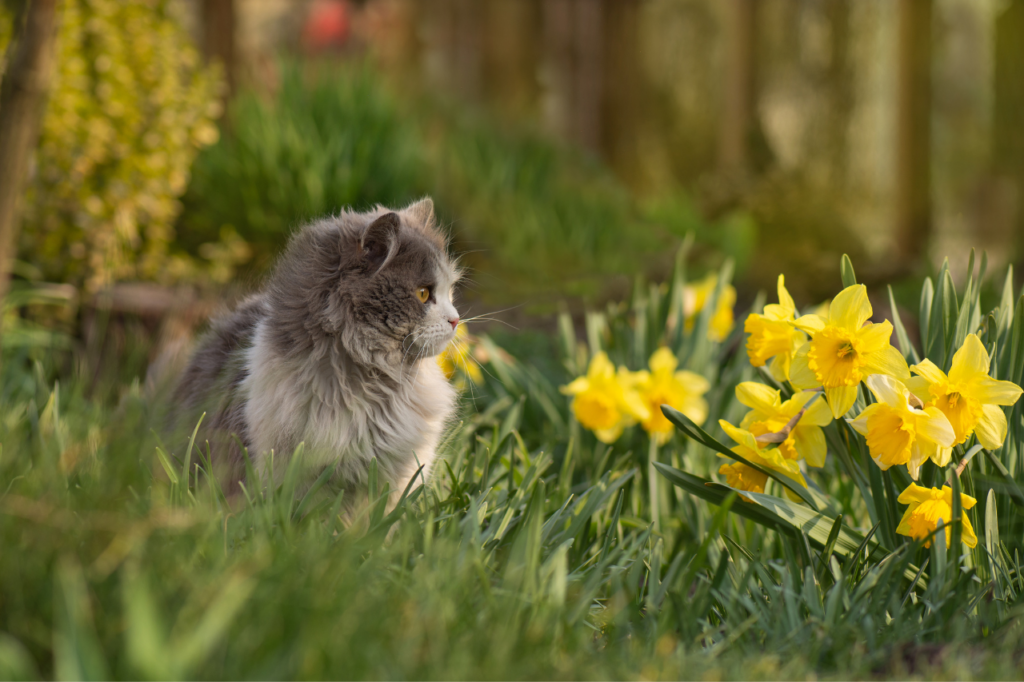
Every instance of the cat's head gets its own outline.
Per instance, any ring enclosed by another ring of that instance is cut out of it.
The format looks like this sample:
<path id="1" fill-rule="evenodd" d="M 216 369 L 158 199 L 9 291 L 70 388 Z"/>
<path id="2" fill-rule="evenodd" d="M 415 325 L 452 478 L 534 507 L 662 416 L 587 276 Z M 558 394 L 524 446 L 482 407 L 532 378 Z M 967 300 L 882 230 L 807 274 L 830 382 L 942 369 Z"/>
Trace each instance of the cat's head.
<path id="1" fill-rule="evenodd" d="M 382 207 L 366 213 L 343 212 L 340 216 L 309 225 L 294 238 L 273 279 L 270 290 L 273 310 L 290 310 L 279 330 L 274 331 L 279 348 L 287 353 L 310 351 L 319 343 L 340 340 L 355 358 L 375 364 L 409 363 L 439 354 L 453 338 L 460 318 L 453 302 L 454 289 L 461 272 L 447 252 L 445 239 L 436 227 L 431 199 L 426 198 L 396 212 Z"/>

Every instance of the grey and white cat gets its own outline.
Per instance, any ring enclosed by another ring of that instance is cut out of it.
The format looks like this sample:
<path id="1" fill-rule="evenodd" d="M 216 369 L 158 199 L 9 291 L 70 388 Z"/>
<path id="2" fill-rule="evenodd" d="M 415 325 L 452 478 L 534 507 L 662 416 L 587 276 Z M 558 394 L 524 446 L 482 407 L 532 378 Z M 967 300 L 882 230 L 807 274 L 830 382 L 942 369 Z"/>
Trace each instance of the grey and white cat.
<path id="1" fill-rule="evenodd" d="M 376 457 L 381 478 L 396 496 L 405 488 L 421 464 L 428 475 L 441 434 L 453 410 L 456 394 L 434 359 L 453 338 L 460 318 L 451 298 L 460 273 L 435 225 L 432 202 L 428 197 L 397 212 L 381 207 L 366 213 L 347 212 L 311 223 L 294 235 L 262 291 L 246 299 L 230 314 L 215 321 L 182 375 L 174 396 L 180 424 L 194 423 L 204 409 L 208 421 L 198 441 L 210 440 L 214 467 L 234 485 L 244 478 L 243 444 L 262 479 L 279 482 L 293 452 L 303 442 L 300 466 L 307 486 L 327 468 L 333 469 L 332 484 L 356 495 L 365 486 L 371 458 Z"/>

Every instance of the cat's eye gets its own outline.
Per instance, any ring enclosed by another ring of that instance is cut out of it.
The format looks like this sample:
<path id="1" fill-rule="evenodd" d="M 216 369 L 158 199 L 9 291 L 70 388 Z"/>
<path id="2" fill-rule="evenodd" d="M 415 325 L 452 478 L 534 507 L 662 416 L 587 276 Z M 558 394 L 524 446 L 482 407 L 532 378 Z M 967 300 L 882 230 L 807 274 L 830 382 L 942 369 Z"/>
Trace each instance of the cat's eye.
<path id="1" fill-rule="evenodd" d="M 430 296 L 430 291 L 429 287 L 419 287 L 416 292 L 417 297 L 422 303 L 426 303 Z"/>

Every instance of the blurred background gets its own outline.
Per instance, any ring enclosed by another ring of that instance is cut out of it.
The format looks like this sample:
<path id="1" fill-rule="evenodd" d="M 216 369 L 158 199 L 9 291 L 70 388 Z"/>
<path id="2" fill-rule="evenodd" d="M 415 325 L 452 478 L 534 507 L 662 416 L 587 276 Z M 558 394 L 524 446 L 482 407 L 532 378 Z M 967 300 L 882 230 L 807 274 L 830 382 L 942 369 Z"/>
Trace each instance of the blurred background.
<path id="1" fill-rule="evenodd" d="M 679 246 L 688 238 L 692 278 L 732 260 L 741 306 L 782 274 L 799 302 L 821 301 L 839 289 L 838 257 L 849 252 L 862 282 L 916 283 L 948 256 L 960 273 L 972 246 L 988 252 L 990 272 L 1019 260 L 1024 252 L 1024 0 L 230 0 L 61 0 L 53 82 L 26 180 L 3 344 L 56 343 L 55 328 L 88 341 L 92 320 L 122 319 L 141 336 L 185 334 L 223 302 L 256 285 L 291 232 L 304 221 L 346 206 L 401 205 L 430 194 L 471 274 L 462 298 L 469 313 L 499 313 L 518 326 L 540 324 L 562 306 L 576 312 L 626 297 L 635 279 L 665 280 Z M 17 0 L 0 8 L 0 49 L 16 31 Z"/>

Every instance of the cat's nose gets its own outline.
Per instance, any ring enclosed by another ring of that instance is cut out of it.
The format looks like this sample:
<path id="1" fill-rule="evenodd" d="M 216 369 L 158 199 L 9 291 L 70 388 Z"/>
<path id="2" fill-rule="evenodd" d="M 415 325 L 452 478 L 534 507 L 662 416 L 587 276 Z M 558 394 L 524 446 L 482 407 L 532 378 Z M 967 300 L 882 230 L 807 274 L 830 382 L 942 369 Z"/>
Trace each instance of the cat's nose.
<path id="1" fill-rule="evenodd" d="M 451 325 L 453 330 L 455 330 L 460 321 L 458 317 L 454 317 L 456 318 L 449 318 L 449 321 Z"/>

